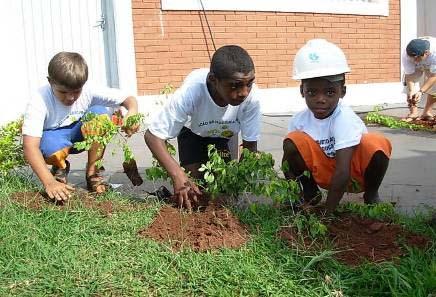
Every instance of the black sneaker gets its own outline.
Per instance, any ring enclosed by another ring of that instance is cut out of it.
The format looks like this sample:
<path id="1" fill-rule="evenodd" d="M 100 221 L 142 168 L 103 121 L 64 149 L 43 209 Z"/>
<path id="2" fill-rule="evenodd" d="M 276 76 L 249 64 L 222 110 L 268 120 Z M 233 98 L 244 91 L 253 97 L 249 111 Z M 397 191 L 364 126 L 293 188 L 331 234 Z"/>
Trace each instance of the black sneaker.
<path id="1" fill-rule="evenodd" d="M 63 169 L 53 165 L 50 171 L 51 173 L 55 178 L 58 182 L 65 183 L 66 185 L 67 181 L 67 178 L 70 171 L 70 164 L 68 160 L 65 160 L 66 166 L 67 167 Z"/>
<path id="2" fill-rule="evenodd" d="M 152 192 L 146 192 L 150 195 L 156 196 L 159 200 L 165 202 L 169 202 L 172 195 L 172 194 L 166 187 L 162 185 L 156 191 Z"/>

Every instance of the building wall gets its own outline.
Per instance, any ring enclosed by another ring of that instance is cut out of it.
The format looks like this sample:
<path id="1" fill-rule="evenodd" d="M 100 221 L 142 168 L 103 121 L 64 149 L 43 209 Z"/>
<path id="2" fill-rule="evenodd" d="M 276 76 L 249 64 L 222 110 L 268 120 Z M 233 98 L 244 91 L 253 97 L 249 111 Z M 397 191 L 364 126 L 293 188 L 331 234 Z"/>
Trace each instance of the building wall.
<path id="1" fill-rule="evenodd" d="M 216 48 L 228 44 L 237 44 L 245 48 L 253 58 L 256 68 L 256 82 L 262 88 L 273 88 L 292 87 L 298 85 L 290 77 L 293 57 L 298 49 L 308 40 L 314 38 L 325 38 L 339 45 L 347 55 L 352 71 L 348 76 L 347 84 L 360 84 L 386 82 L 398 82 L 400 78 L 400 0 L 389 0 L 389 17 L 373 16 L 295 13 L 211 11 L 206 11 L 207 23 L 203 12 L 195 11 L 160 11 L 160 0 L 132 0 L 134 34 L 138 95 L 147 95 L 158 94 L 168 83 L 177 88 L 186 75 L 193 69 L 201 67 L 208 67 L 210 57 L 214 52 L 208 22 Z"/>

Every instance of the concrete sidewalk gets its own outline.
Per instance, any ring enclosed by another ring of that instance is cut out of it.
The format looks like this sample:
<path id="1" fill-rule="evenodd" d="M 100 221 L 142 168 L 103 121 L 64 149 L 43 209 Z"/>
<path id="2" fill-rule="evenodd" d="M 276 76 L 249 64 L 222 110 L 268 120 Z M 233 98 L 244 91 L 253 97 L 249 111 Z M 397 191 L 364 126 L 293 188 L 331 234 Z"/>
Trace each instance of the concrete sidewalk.
<path id="1" fill-rule="evenodd" d="M 395 202 L 399 211 L 410 213 L 415 211 L 428 210 L 429 206 L 436 207 L 436 134 L 428 132 L 418 131 L 396 130 L 383 127 L 369 127 L 369 131 L 376 131 L 384 133 L 392 142 L 393 152 L 390 164 L 383 183 L 380 190 L 381 198 L 385 201 Z M 117 190 L 136 195 L 140 198 L 146 196 L 146 191 L 153 191 L 156 187 L 150 182 L 146 181 L 139 187 L 133 187 L 123 172 L 122 165 L 122 152 L 120 148 L 112 146 L 107 148 L 104 164 L 108 181 L 113 184 L 120 186 Z M 282 157 L 282 144 L 283 138 L 287 131 L 287 126 L 290 116 L 262 116 L 262 136 L 258 146 L 261 151 L 272 153 L 278 167 Z M 145 143 L 141 134 L 136 134 L 129 141 L 135 155 L 141 175 L 144 176 L 144 169 L 151 166 L 151 154 Z M 79 187 L 86 187 L 84 169 L 86 162 L 86 153 L 70 157 L 72 171 L 69 178 L 70 182 Z M 389 106 L 381 113 L 399 116 L 407 114 L 407 109 L 403 106 Z M 372 107 L 362 107 L 354 109 L 363 117 L 367 111 L 371 111 Z M 343 201 L 356 198 L 355 194 L 345 194 Z"/>

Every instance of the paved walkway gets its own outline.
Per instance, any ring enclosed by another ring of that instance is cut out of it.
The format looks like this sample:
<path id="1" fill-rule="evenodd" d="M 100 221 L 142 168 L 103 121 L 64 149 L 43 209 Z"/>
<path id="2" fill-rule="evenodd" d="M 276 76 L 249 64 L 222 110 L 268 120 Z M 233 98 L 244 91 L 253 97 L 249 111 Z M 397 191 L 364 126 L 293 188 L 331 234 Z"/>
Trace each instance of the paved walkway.
<path id="1" fill-rule="evenodd" d="M 411 213 L 415 211 L 426 210 L 428 206 L 436 207 L 436 133 L 417 131 L 397 130 L 381 127 L 369 127 L 369 131 L 376 131 L 384 133 L 391 141 L 393 146 L 393 153 L 388 170 L 380 190 L 381 198 L 385 201 L 395 202 L 399 211 Z M 150 182 L 146 182 L 139 187 L 133 187 L 123 172 L 122 165 L 122 153 L 120 148 L 112 146 L 107 149 L 105 160 L 106 174 L 109 182 L 119 187 L 119 191 L 135 194 L 138 198 L 146 196 L 145 191 L 153 191 L 154 185 Z M 287 130 L 287 126 L 290 116 L 262 116 L 262 137 L 259 143 L 259 150 L 272 153 L 278 165 L 282 156 L 282 140 Z M 135 154 L 141 175 L 144 176 L 144 169 L 151 166 L 151 154 L 144 141 L 142 135 L 137 134 L 129 140 L 131 146 Z M 87 155 L 83 153 L 71 157 L 72 170 L 69 181 L 79 187 L 85 187 L 84 170 Z M 407 114 L 407 109 L 399 106 L 390 106 L 382 113 L 399 116 Z M 365 112 L 371 111 L 373 107 L 358 107 L 355 111 L 363 116 Z M 350 199 L 356 199 L 355 195 L 348 194 L 344 197 L 343 201 Z"/>

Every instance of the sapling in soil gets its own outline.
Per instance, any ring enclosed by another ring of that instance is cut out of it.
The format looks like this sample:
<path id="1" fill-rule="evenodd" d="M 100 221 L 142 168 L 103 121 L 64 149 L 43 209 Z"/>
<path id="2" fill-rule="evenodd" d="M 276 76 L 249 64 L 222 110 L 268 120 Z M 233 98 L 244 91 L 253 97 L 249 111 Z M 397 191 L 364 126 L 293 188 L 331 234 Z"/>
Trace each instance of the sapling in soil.
<path id="1" fill-rule="evenodd" d="M 204 180 L 203 185 L 204 191 L 210 194 L 214 197 L 218 194 L 226 194 L 235 198 L 239 197 L 242 194 L 250 193 L 256 195 L 269 197 L 276 202 L 281 203 L 288 201 L 294 202 L 299 200 L 300 194 L 300 188 L 296 181 L 283 179 L 274 168 L 274 161 L 271 154 L 262 152 L 251 152 L 247 149 L 243 149 L 240 161 L 234 160 L 229 162 L 225 162 L 214 147 L 211 144 L 208 148 L 209 161 L 204 164 L 200 167 L 199 171 L 204 172 Z"/>
<path id="2" fill-rule="evenodd" d="M 126 131 L 133 127 L 141 125 L 144 119 L 144 115 L 140 113 L 131 116 L 126 119 L 125 124 L 120 112 L 117 112 L 112 115 L 111 119 L 107 114 L 100 115 L 89 113 L 82 117 L 81 121 L 83 122 L 81 129 L 84 139 L 83 141 L 75 143 L 74 147 L 79 150 L 89 150 L 93 143 L 99 143 L 101 148 L 105 147 L 117 136 L 116 140 L 122 148 L 124 157 L 123 168 L 127 176 L 134 186 L 142 185 L 143 181 L 139 174 L 136 162 L 132 151 L 128 143 L 128 138 L 123 135 L 122 131 Z M 98 166 L 101 167 L 103 163 L 99 162 Z"/>

